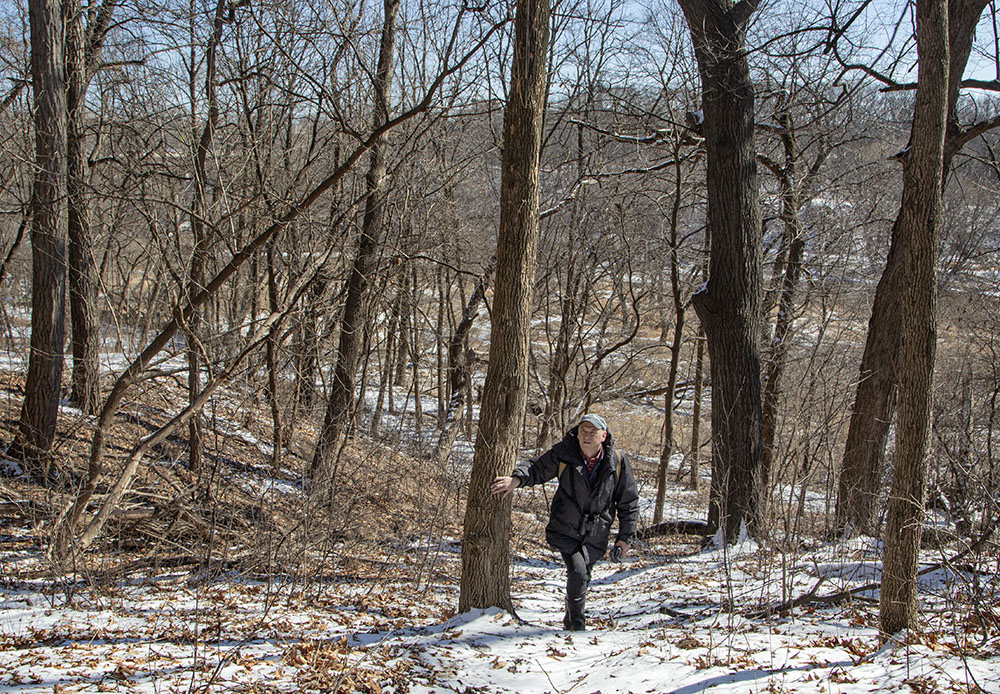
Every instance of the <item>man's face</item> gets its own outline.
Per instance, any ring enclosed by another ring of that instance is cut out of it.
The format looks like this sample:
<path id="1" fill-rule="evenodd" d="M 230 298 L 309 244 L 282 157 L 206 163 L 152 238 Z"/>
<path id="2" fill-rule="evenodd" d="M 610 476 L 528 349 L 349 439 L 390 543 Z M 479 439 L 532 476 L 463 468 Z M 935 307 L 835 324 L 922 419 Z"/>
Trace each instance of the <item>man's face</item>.
<path id="1" fill-rule="evenodd" d="M 607 435 L 607 431 L 596 427 L 591 422 L 582 422 L 578 428 L 578 437 L 582 451 L 589 457 L 593 457 L 600 448 Z"/>

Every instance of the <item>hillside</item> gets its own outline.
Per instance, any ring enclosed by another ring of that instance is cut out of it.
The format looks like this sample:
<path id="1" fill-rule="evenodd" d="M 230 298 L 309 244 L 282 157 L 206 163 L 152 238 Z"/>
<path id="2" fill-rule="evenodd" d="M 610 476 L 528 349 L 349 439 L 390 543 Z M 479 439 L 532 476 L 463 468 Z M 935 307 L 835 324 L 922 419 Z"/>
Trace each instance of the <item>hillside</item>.
<path id="1" fill-rule="evenodd" d="M 880 648 L 877 633 L 878 542 L 870 539 L 831 543 L 813 539 L 782 551 L 745 542 L 726 551 L 700 549 L 696 538 L 680 536 L 647 539 L 623 565 L 599 564 L 591 587 L 591 630 L 575 635 L 560 630 L 564 569 L 541 539 L 547 492 L 541 489 L 516 496 L 512 580 L 516 617 L 494 610 L 456 615 L 463 494 L 462 463 L 446 471 L 404 452 L 413 442 L 392 445 L 360 440 L 343 453 L 336 492 L 325 506 L 310 500 L 298 482 L 307 463 L 309 426 L 277 472 L 269 470 L 270 450 L 262 441 L 262 412 L 246 406 L 224 412 L 221 399 L 215 413 L 214 455 L 200 479 L 183 467 L 183 439 L 175 440 L 146 465 L 124 508 L 100 546 L 59 570 L 45 558 L 45 535 L 59 497 L 18 475 L 1 480 L 3 551 L 0 555 L 0 692 L 263 692 L 742 692 L 1000 692 L 1000 637 L 995 558 L 966 556 L 944 564 L 954 548 L 927 549 L 922 584 L 922 631 Z M 119 427 L 118 449 L 163 415 L 152 400 L 130 406 Z M 703 501 L 677 486 L 670 486 L 668 518 L 701 519 Z M 87 424 L 64 407 L 66 459 L 80 465 Z M 5 378 L 8 407 L 18 398 L 16 375 Z"/>

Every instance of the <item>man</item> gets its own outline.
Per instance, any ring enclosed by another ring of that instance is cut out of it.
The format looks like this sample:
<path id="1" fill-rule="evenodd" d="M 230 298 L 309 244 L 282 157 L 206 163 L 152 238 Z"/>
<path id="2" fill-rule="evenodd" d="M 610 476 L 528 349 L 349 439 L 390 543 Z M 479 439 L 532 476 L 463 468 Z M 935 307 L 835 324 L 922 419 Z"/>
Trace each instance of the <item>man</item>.
<path id="1" fill-rule="evenodd" d="M 491 493 L 505 495 L 517 488 L 541 484 L 558 477 L 558 487 L 553 497 L 546 533 L 547 542 L 560 552 L 567 566 L 566 611 L 563 622 L 566 630 L 581 631 L 585 629 L 585 598 L 593 566 L 607 552 L 612 524 L 617 513 L 620 528 L 610 557 L 617 562 L 626 554 L 635 533 L 638 516 L 638 496 L 634 476 L 627 459 L 617 451 L 605 420 L 597 414 L 586 414 L 562 440 L 540 456 L 519 465 L 509 477 L 497 477 L 491 485 Z"/>

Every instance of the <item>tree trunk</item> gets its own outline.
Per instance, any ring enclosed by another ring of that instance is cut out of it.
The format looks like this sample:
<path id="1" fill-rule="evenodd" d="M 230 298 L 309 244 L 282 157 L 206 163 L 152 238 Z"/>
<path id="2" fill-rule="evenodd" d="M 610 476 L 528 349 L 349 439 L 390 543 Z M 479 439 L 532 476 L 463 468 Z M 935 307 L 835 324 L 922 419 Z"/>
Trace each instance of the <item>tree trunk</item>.
<path id="1" fill-rule="evenodd" d="M 721 529 L 727 542 L 736 542 L 744 522 L 751 532 L 757 533 L 759 498 L 763 491 L 760 478 L 762 458 L 761 443 L 760 318 L 761 298 L 761 221 L 753 134 L 755 106 L 744 41 L 745 27 L 759 2 L 744 0 L 733 5 L 723 0 L 679 0 L 693 37 L 702 84 L 705 140 L 707 157 L 708 223 L 712 235 L 707 286 L 694 297 L 693 304 L 705 330 L 711 364 L 713 475 L 708 521 L 713 533 Z"/>
<path id="2" fill-rule="evenodd" d="M 208 205 L 208 192 L 209 180 L 207 168 L 209 156 L 214 145 L 214 137 L 219 117 L 216 83 L 218 49 L 222 39 L 222 31 L 229 6 L 227 0 L 219 0 L 215 10 L 212 33 L 206 48 L 205 71 L 205 89 L 208 108 L 205 122 L 199 135 L 192 130 L 192 140 L 197 143 L 194 152 L 194 188 L 190 221 L 193 247 L 188 272 L 187 293 L 189 300 L 204 288 L 209 251 L 209 231 L 205 222 Z M 188 379 L 188 395 L 190 402 L 196 401 L 200 395 L 203 346 L 199 338 L 202 316 L 201 311 L 193 311 L 185 325 L 185 334 L 187 343 Z M 200 471 L 203 449 L 201 416 L 196 412 L 188 422 L 188 465 L 192 472 Z M 195 96 L 194 76 L 192 74 L 191 89 L 192 116 L 196 115 L 198 101 Z"/>
<path id="3" fill-rule="evenodd" d="M 944 146 L 948 107 L 948 72 L 949 68 L 948 15 L 947 0 L 917 0 L 917 28 L 919 79 L 912 129 L 910 154 L 904 165 L 903 191 L 900 212 L 905 284 L 899 311 L 901 318 L 899 357 L 899 412 L 896 455 L 892 486 L 888 502 L 879 619 L 881 633 L 886 636 L 917 624 L 917 567 L 923 516 L 936 338 L 936 274 L 937 245 L 942 219 L 942 189 Z"/>
<path id="4" fill-rule="evenodd" d="M 435 387 L 437 403 L 437 426 L 439 430 L 443 428 L 446 420 L 447 386 L 447 381 L 445 363 L 445 351 L 444 344 L 446 308 L 449 304 L 450 287 L 448 287 L 444 267 L 439 267 L 435 274 L 435 288 L 438 294 L 435 331 Z"/>
<path id="5" fill-rule="evenodd" d="M 559 297 L 560 316 L 555 350 L 551 357 L 549 369 L 548 395 L 536 439 L 536 448 L 545 449 L 557 438 L 562 436 L 566 428 L 567 375 L 571 365 L 571 339 L 578 322 L 582 304 L 581 287 L 584 273 L 578 266 L 583 224 L 586 189 L 582 187 L 571 203 L 567 244 L 568 258 L 565 284 Z M 576 125 L 575 152 L 577 168 L 577 179 L 583 181 L 588 174 L 588 155 L 592 150 L 587 145 L 583 123 Z M 591 87 L 580 117 L 583 121 L 589 120 L 592 108 L 593 92 Z"/>
<path id="6" fill-rule="evenodd" d="M 410 273 L 411 277 L 408 307 L 411 318 L 409 322 L 410 328 L 410 335 L 407 345 L 411 367 L 411 376 L 412 390 L 414 394 L 414 428 L 416 440 L 420 444 L 422 437 L 423 418 L 422 385 L 420 374 L 420 361 L 421 347 L 419 342 L 418 297 L 419 290 L 417 270 L 414 264 Z"/>
<path id="7" fill-rule="evenodd" d="M 673 437 L 674 431 L 673 406 L 680 363 L 680 357 L 685 317 L 685 309 L 681 294 L 678 252 L 679 239 L 678 235 L 679 219 L 682 192 L 680 142 L 677 140 L 673 153 L 675 164 L 675 182 L 670 221 L 670 281 L 674 315 L 674 336 L 670 348 L 667 390 L 664 396 L 665 407 L 664 420 L 664 437 L 657 474 L 657 488 L 654 509 L 654 524 L 663 520 L 669 462 L 673 452 Z"/>
<path id="8" fill-rule="evenodd" d="M 270 408 L 272 423 L 272 445 L 271 468 L 274 474 L 280 472 L 283 441 L 281 412 L 278 389 L 279 377 L 279 340 L 282 322 L 278 321 L 268 335 L 265 347 L 265 358 L 267 371 L 265 393 Z M 267 273 L 268 311 L 272 314 L 279 310 L 278 283 L 275 248 L 277 236 L 267 245 Z"/>
<path id="9" fill-rule="evenodd" d="M 782 196 L 782 219 L 784 230 L 785 257 L 778 301 L 778 310 L 773 333 L 770 343 L 763 388 L 762 417 L 762 467 L 760 477 L 764 489 L 769 489 L 773 466 L 778 411 L 781 395 L 781 385 L 789 347 L 788 343 L 793 327 L 795 298 L 801 273 L 805 244 L 799 213 L 802 197 L 802 191 L 798 168 L 799 154 L 792 117 L 786 112 L 779 115 L 779 122 L 784 130 L 781 135 L 785 157 L 784 165 L 778 175 Z M 766 493 L 761 498 L 760 514 L 766 515 L 769 499 Z"/>
<path id="10" fill-rule="evenodd" d="M 696 342 L 696 351 L 693 396 L 692 419 L 690 450 L 690 476 L 688 487 L 691 491 L 698 491 L 700 484 L 699 470 L 700 462 L 700 432 L 702 401 L 702 397 L 704 385 L 704 357 L 705 341 L 700 330 Z"/>
<path id="11" fill-rule="evenodd" d="M 365 332 L 368 288 L 375 270 L 383 220 L 387 137 L 383 135 L 373 144 L 366 182 L 367 197 L 358 249 L 347 282 L 346 298 L 341 323 L 334 377 L 323 424 L 310 468 L 310 476 L 322 485 L 332 479 L 332 470 L 337 444 L 353 416 L 356 373 Z M 395 28 L 400 0 L 383 0 L 384 16 L 377 69 L 373 79 L 374 94 L 373 119 L 376 129 L 388 122 L 395 46 Z"/>
<path id="12" fill-rule="evenodd" d="M 536 447 L 540 449 L 548 447 L 554 438 L 560 437 L 565 428 L 565 416 L 567 389 L 567 376 L 571 363 L 570 342 L 579 317 L 581 298 L 581 274 L 577 266 L 576 249 L 572 239 L 575 235 L 571 230 L 571 256 L 567 270 L 566 285 L 559 300 L 560 317 L 555 350 L 551 358 L 548 389 L 548 396 L 545 409 L 541 417 L 539 432 L 536 438 Z"/>
<path id="13" fill-rule="evenodd" d="M 62 21 L 59 3 L 54 0 L 30 0 L 31 68 L 34 91 L 35 175 L 31 201 L 32 282 L 32 310 L 29 364 L 17 435 L 8 455 L 23 459 L 30 474 L 47 473 L 51 449 L 55 436 L 59 404 L 65 334 L 66 252 L 65 238 L 67 219 L 66 190 L 66 97 L 63 60 L 64 54 Z"/>
<path id="14" fill-rule="evenodd" d="M 502 156 L 500 225 L 497 248 L 496 289 L 493 310 L 489 361 L 464 523 L 459 611 L 496 606 L 511 610 L 509 568 L 510 496 L 499 501 L 491 498 L 489 488 L 493 478 L 510 473 L 516 461 L 525 413 L 528 384 L 528 348 L 537 241 L 539 232 L 539 163 L 546 90 L 546 66 L 549 32 L 549 0 L 518 0 L 515 19 L 515 40 L 508 102 L 504 120 L 504 144 Z"/>
<path id="15" fill-rule="evenodd" d="M 872 534 L 876 530 L 879 488 L 884 473 L 886 444 L 896 405 L 897 363 L 902 317 L 898 301 L 908 280 L 903 269 L 901 213 L 894 222 L 886 265 L 876 291 L 841 468 L 838 490 L 836 512 L 837 529 L 840 534 Z M 949 63 L 946 138 L 943 151 L 942 170 L 947 171 L 953 158 L 976 130 L 975 126 L 961 127 L 957 107 L 960 82 L 970 55 L 975 26 L 988 2 L 984 0 L 953 0 L 949 4 Z"/>
<path id="16" fill-rule="evenodd" d="M 87 47 L 82 7 L 76 2 L 66 2 L 67 149 L 67 214 L 69 253 L 68 275 L 73 359 L 70 402 L 87 414 L 95 413 L 99 405 L 99 326 L 93 241 L 89 220 L 87 194 L 87 158 L 85 152 L 85 100 L 89 77 Z"/>

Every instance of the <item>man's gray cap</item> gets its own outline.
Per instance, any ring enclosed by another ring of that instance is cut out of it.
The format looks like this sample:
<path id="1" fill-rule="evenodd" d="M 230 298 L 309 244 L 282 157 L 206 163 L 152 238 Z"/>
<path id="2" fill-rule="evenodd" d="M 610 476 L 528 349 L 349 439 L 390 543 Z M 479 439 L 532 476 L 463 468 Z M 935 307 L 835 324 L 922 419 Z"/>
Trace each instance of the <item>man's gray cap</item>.
<path id="1" fill-rule="evenodd" d="M 579 425 L 587 421 L 598 429 L 607 431 L 607 424 L 604 418 L 599 415 L 591 413 L 587 413 L 580 420 Z"/>

